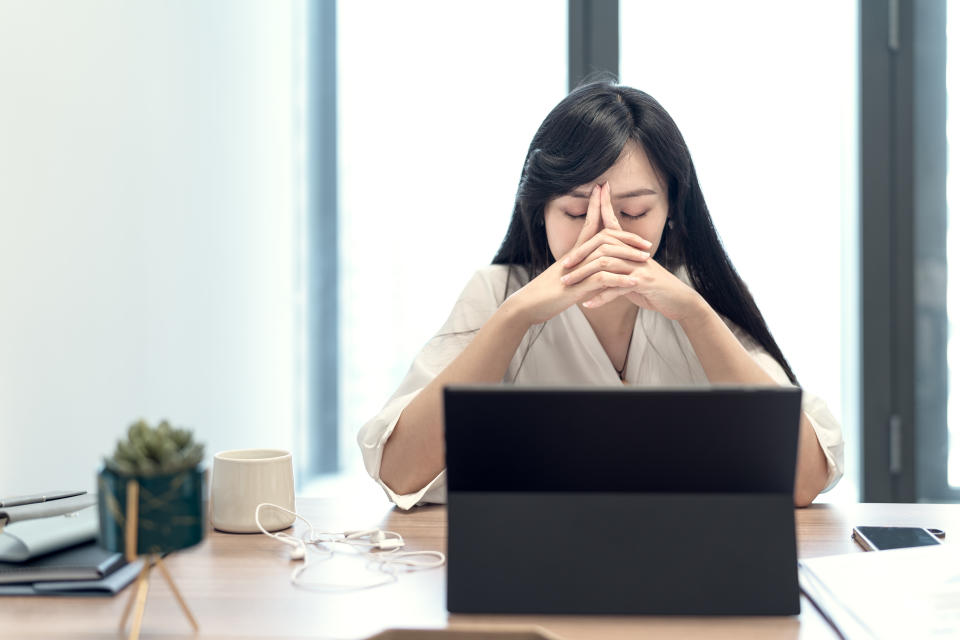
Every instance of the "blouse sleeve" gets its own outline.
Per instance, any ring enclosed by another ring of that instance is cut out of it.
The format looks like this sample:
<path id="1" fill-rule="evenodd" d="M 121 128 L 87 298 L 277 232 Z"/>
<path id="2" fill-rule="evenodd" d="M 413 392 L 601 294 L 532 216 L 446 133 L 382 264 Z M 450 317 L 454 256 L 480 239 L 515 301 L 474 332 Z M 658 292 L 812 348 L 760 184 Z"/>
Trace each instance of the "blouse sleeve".
<path id="1" fill-rule="evenodd" d="M 815 432 L 819 443 L 825 455 L 828 467 L 828 482 L 822 493 L 832 489 L 843 475 L 844 464 L 843 459 L 844 446 L 841 426 L 822 399 L 804 390 L 802 394 L 801 406 Z M 740 328 L 725 319 L 734 334 L 751 356 L 769 376 L 781 386 L 791 386 L 792 384 L 780 364 L 750 336 Z"/>
<path id="2" fill-rule="evenodd" d="M 382 487 L 389 499 L 404 510 L 425 502 L 446 502 L 445 469 L 419 490 L 408 494 L 397 494 L 381 480 L 380 475 L 383 448 L 395 428 L 402 412 L 418 393 L 462 353 L 478 331 L 497 309 L 505 295 L 505 278 L 496 277 L 502 271 L 505 277 L 506 267 L 488 267 L 477 272 L 463 290 L 447 320 L 437 333 L 420 351 L 399 387 L 380 412 L 361 428 L 357 438 L 367 472 Z"/>

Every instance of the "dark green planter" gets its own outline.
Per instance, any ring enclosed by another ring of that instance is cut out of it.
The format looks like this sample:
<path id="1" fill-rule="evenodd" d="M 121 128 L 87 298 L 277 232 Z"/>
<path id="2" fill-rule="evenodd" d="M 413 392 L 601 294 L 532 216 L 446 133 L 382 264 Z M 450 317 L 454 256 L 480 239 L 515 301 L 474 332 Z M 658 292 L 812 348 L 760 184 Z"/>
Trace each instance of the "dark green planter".
<path id="1" fill-rule="evenodd" d="M 202 541 L 206 528 L 203 498 L 205 494 L 205 473 L 198 467 L 169 474 L 134 478 L 139 484 L 137 550 L 136 555 L 171 552 L 195 545 Z M 122 476 L 105 467 L 98 474 L 98 493 L 100 528 L 100 546 L 112 551 L 125 553 L 125 530 L 128 476 Z"/>

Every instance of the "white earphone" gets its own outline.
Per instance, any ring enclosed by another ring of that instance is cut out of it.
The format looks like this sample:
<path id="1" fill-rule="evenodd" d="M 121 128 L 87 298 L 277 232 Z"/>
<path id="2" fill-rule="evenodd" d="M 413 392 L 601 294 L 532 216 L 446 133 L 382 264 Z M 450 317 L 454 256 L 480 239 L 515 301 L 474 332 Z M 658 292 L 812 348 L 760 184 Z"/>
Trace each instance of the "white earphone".
<path id="1" fill-rule="evenodd" d="M 343 591 L 367 589 L 397 581 L 397 574 L 402 571 L 415 571 L 436 568 L 445 565 L 445 555 L 438 551 L 398 551 L 406 545 L 403 539 L 397 532 L 375 529 L 367 529 L 338 532 L 317 532 L 309 521 L 298 513 L 271 503 L 261 503 L 256 506 L 255 521 L 261 532 L 291 547 L 289 554 L 290 559 L 296 561 L 302 560 L 303 564 L 293 569 L 290 580 L 297 586 L 324 591 Z M 329 560 L 335 556 L 334 548 L 336 544 L 345 545 L 360 551 L 380 572 L 386 574 L 386 578 L 372 583 L 354 584 L 340 584 L 303 581 L 301 577 L 311 563 L 308 558 L 307 544 L 327 553 L 319 561 Z M 301 538 L 282 532 L 273 533 L 266 530 L 260 521 L 260 512 L 263 507 L 278 509 L 303 521 L 309 528 Z"/>
<path id="2" fill-rule="evenodd" d="M 255 516 L 255 521 L 261 532 L 268 536 L 278 540 L 292 548 L 289 553 L 291 560 L 303 560 L 306 556 L 306 549 L 304 540 L 300 538 L 295 537 L 283 532 L 273 533 L 265 529 L 260 520 L 260 512 L 263 507 L 270 507 L 278 509 L 294 516 L 299 519 L 303 520 L 310 526 L 311 534 L 313 531 L 313 526 L 308 521 L 298 514 L 278 505 L 267 503 L 261 503 L 256 507 Z"/>
<path id="3" fill-rule="evenodd" d="M 332 542 L 342 542 L 358 546 L 368 546 L 372 549 L 391 550 L 402 548 L 405 543 L 400 535 L 391 531 L 385 531 L 378 529 L 371 529 L 369 530 L 348 531 L 342 532 L 343 540 L 329 540 Z"/>

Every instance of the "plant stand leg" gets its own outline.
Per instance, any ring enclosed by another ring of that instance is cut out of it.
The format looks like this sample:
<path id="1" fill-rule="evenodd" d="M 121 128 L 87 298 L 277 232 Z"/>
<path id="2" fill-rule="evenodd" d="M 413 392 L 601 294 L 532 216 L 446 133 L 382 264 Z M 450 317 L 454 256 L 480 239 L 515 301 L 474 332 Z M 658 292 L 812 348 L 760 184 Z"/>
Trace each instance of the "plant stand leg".
<path id="1" fill-rule="evenodd" d="M 149 568 L 147 571 L 142 573 L 137 585 L 137 600 L 132 627 L 127 640 L 138 640 L 147 598 L 149 587 Z M 152 568 L 153 562 L 147 559 L 147 567 Z"/>
<path id="2" fill-rule="evenodd" d="M 198 624 L 176 585 L 171 575 L 167 569 L 162 558 L 158 556 L 156 562 L 185 615 L 188 619 L 195 632 L 199 630 Z"/>
<path id="3" fill-rule="evenodd" d="M 123 633 L 138 592 L 140 583 L 149 572 L 150 566 L 146 559 L 144 559 L 144 564 L 133 586 L 130 591 L 122 616 L 119 626 L 119 631 Z"/>

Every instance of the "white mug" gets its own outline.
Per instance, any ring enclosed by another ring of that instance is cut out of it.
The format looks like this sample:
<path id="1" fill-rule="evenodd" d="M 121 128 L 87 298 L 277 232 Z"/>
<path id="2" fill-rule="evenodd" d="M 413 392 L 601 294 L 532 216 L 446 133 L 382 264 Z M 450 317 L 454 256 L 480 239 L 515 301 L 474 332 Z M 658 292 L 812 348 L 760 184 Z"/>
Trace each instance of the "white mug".
<path id="1" fill-rule="evenodd" d="M 292 456 L 288 451 L 269 449 L 243 449 L 219 452 L 214 457 L 210 512 L 212 524 L 216 530 L 234 533 L 260 532 L 255 519 L 256 506 L 261 503 L 273 503 L 295 512 Z M 279 510 L 265 508 L 260 511 L 260 522 L 269 532 L 288 528 L 293 524 L 295 517 Z"/>

